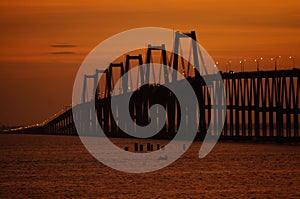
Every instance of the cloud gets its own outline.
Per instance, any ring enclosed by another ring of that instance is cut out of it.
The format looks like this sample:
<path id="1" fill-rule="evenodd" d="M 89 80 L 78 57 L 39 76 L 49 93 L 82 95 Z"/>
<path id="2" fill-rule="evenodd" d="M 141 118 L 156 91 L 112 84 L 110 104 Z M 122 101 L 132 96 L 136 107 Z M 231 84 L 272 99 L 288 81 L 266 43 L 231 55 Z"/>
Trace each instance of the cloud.
<path id="1" fill-rule="evenodd" d="M 69 49 L 77 47 L 77 45 L 68 43 L 56 43 L 49 46 L 56 49 L 67 49 L 65 50 L 59 51 L 59 50 L 52 52 L 48 53 L 50 54 L 55 55 L 68 55 L 77 54 Z"/>
<path id="2" fill-rule="evenodd" d="M 69 51 L 59 51 L 55 52 L 50 52 L 50 54 L 55 55 L 68 55 L 77 54 L 75 52 Z"/>
<path id="3" fill-rule="evenodd" d="M 54 44 L 50 45 L 51 47 L 56 48 L 72 48 L 77 47 L 77 46 L 73 44 L 62 43 L 60 44 Z"/>

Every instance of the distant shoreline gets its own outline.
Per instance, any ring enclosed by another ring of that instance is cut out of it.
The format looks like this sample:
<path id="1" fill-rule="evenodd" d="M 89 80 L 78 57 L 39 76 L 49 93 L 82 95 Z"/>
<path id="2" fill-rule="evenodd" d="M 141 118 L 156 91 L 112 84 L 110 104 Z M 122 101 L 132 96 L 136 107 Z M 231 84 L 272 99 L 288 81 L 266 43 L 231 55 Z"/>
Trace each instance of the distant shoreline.
<path id="1" fill-rule="evenodd" d="M 222 142 L 247 143 L 260 143 L 275 144 L 273 143 L 280 144 L 292 144 L 299 145 L 300 141 L 299 138 L 294 138 L 282 137 L 284 138 L 276 137 L 251 137 L 247 136 L 243 137 L 228 137 L 230 136 L 223 137 L 221 136 L 218 140 L 218 142 Z M 74 135 L 58 134 L 54 134 L 34 133 L 30 133 L 20 132 L 14 133 L 7 131 L 6 132 L 0 131 L 0 135 L 26 135 L 51 136 L 73 137 L 78 137 L 78 135 L 72 134 Z M 140 138 L 126 137 L 108 137 L 111 139 L 127 139 L 148 140 L 171 140 L 173 139 L 165 138 L 157 138 L 153 137 L 144 139 Z M 198 136 L 194 139 L 194 141 L 201 142 L 204 140 Z"/>

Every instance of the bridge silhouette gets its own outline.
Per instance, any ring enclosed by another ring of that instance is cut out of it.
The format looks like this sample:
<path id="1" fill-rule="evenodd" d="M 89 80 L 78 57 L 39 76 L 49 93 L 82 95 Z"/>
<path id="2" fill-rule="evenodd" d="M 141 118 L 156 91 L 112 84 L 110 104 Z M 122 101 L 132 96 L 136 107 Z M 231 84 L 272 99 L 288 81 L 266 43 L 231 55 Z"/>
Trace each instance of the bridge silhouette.
<path id="1" fill-rule="evenodd" d="M 193 31 L 185 34 L 176 32 L 174 39 L 174 53 L 167 52 L 164 44 L 157 46 L 148 45 L 144 53 L 123 55 L 122 61 L 112 63 L 104 70 L 96 70 L 94 74 L 86 74 L 83 81 L 82 96 L 82 103 L 68 108 L 40 125 L 26 129 L 20 131 L 34 132 L 48 134 L 77 135 L 74 120 L 80 121 L 81 118 L 88 118 L 89 122 L 76 127 L 90 135 L 97 131 L 97 122 L 108 137 L 130 137 L 118 127 L 123 121 L 113 117 L 113 113 L 118 113 L 118 107 L 111 111 L 111 97 L 117 98 L 123 95 L 132 95 L 128 108 L 133 121 L 138 125 L 144 126 L 150 123 L 149 109 L 154 104 L 161 104 L 166 109 L 166 122 L 163 128 L 153 137 L 170 139 L 176 135 L 180 123 L 189 132 L 189 122 L 198 122 L 199 126 L 197 137 L 201 139 L 205 137 L 209 123 L 213 121 L 220 125 L 222 120 L 226 120 L 221 135 L 221 139 L 255 139 L 268 140 L 299 141 L 300 87 L 300 70 L 295 68 L 289 70 L 236 72 L 230 71 L 220 72 L 225 89 L 226 104 L 220 104 L 216 106 L 210 102 L 218 99 L 211 99 L 210 91 L 218 92 L 221 83 L 210 74 L 212 81 L 206 83 L 203 78 L 206 74 L 204 66 L 204 75 L 200 75 L 198 68 L 202 59 L 200 49 L 192 43 L 188 52 L 193 58 L 193 65 L 189 60 L 185 60 L 176 53 L 180 51 L 181 38 L 197 40 L 196 33 Z M 164 85 L 176 82 L 180 84 L 181 80 L 175 72 L 171 74 L 167 69 L 163 69 L 156 78 L 162 78 L 165 84 L 147 84 L 133 91 L 132 80 L 124 78 L 118 95 L 112 96 L 116 80 L 134 67 L 133 61 L 139 65 L 146 64 L 146 67 L 139 71 L 138 77 L 142 84 L 149 81 L 150 75 L 155 75 L 148 66 L 153 63 L 155 58 L 160 57 L 160 63 L 179 71 L 188 80 L 195 92 L 198 99 L 199 110 L 195 110 L 195 114 L 199 113 L 200 117 L 194 121 L 190 121 L 188 117 L 183 117 L 185 121 L 180 121 L 180 115 L 185 113 L 180 111 L 186 107 L 181 107 L 175 95 L 168 89 Z M 89 98 L 87 93 L 89 80 L 92 80 L 96 95 Z M 226 110 L 226 119 L 221 117 Z M 91 113 L 96 111 L 96 118 Z M 162 121 L 156 120 L 157 126 Z M 100 85 L 100 80 L 105 83 Z"/>

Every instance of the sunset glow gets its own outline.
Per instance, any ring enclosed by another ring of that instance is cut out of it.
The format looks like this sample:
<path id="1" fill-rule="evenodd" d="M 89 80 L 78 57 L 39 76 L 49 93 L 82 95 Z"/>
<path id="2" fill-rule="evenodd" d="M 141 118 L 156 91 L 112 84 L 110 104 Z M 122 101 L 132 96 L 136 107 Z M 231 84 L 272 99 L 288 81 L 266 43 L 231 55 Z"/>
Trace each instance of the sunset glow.
<path id="1" fill-rule="evenodd" d="M 277 0 L 230 0 L 226 1 L 216 0 L 195 0 L 179 1 L 167 0 L 139 1 L 135 0 L 127 1 L 117 0 L 113 1 L 81 0 L 77 1 L 65 0 L 48 0 L 42 1 L 34 0 L 26 1 L 17 0 L 0 2 L 1 43 L 0 54 L 0 88 L 1 92 L 0 119 L 0 124 L 22 125 L 40 122 L 71 103 L 72 88 L 76 72 L 86 55 L 100 42 L 116 33 L 137 27 L 154 26 L 183 31 L 195 30 L 199 41 L 218 64 L 219 69 L 224 71 L 227 63 L 231 61 L 233 70 L 240 71 L 240 59 L 252 60 L 263 57 L 260 64 L 260 70 L 272 70 L 275 62 L 270 58 L 280 56 L 277 64 L 279 69 L 292 68 L 293 64 L 291 56 L 296 60 L 296 68 L 300 59 L 300 16 L 299 12 L 300 2 L 296 0 L 281 1 Z M 244 70 L 255 70 L 257 64 L 253 61 L 246 61 Z"/>

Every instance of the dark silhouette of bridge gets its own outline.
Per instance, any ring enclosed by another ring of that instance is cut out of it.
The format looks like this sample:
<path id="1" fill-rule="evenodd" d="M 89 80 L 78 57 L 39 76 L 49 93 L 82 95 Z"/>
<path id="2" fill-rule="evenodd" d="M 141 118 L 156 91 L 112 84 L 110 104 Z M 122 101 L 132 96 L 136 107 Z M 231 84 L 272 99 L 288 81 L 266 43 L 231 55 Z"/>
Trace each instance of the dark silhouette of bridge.
<path id="1" fill-rule="evenodd" d="M 179 124 L 185 126 L 186 131 L 189 131 L 189 122 L 199 122 L 197 137 L 204 138 L 213 114 L 213 121 L 220 124 L 223 118 L 225 122 L 220 138 L 242 139 L 290 140 L 299 141 L 300 75 L 300 70 L 295 68 L 288 70 L 241 72 L 236 73 L 232 71 L 221 73 L 222 79 L 226 93 L 226 104 L 220 104 L 216 107 L 211 102 L 209 91 L 217 91 L 221 83 L 211 75 L 212 82 L 205 82 L 202 75 L 196 70 L 199 65 L 201 54 L 200 49 L 195 45 L 191 45 L 190 53 L 194 58 L 193 66 L 177 54 L 167 52 L 164 43 L 160 46 L 153 46 L 149 44 L 146 50 L 146 55 L 140 54 L 124 56 L 124 61 L 110 64 L 105 70 L 96 70 L 94 74 L 86 74 L 83 82 L 82 103 L 67 109 L 37 127 L 31 128 L 27 131 L 50 134 L 76 135 L 76 130 L 73 119 L 89 118 L 89 124 L 84 123 L 78 127 L 91 136 L 97 129 L 97 121 L 108 137 L 130 137 L 118 127 L 122 121 L 113 118 L 113 112 L 118 112 L 118 107 L 111 111 L 111 100 L 116 76 L 114 72 L 118 69 L 118 74 L 123 75 L 135 66 L 131 63 L 136 62 L 140 65 L 152 63 L 155 50 L 160 57 L 161 63 L 181 71 L 182 75 L 188 80 L 195 92 L 198 99 L 199 110 L 194 111 L 199 111 L 200 117 L 195 121 L 191 121 L 187 118 L 180 122 L 180 114 L 185 114 L 179 110 L 185 110 L 180 105 L 174 94 L 163 85 L 149 84 L 141 87 L 135 91 L 131 90 L 133 82 L 128 79 L 123 80 L 120 95 L 132 95 L 129 105 L 129 110 L 133 121 L 138 125 L 146 125 L 150 122 L 149 109 L 153 104 L 160 104 L 166 109 L 166 122 L 164 126 L 153 138 L 172 138 L 176 134 Z M 174 47 L 174 52 L 180 51 L 180 38 L 190 38 L 196 40 L 196 32 L 192 32 L 184 34 L 177 32 L 175 36 Z M 170 75 L 168 70 L 164 69 L 160 77 L 164 79 L 165 84 L 171 84 L 175 81 L 179 82 L 176 72 Z M 139 77 L 142 82 L 148 82 L 151 72 L 149 66 L 143 70 L 139 70 Z M 91 78 L 93 83 L 93 88 L 96 93 L 90 100 L 87 96 L 87 85 Z M 101 74 L 105 84 L 102 88 L 99 84 L 99 74 Z M 97 113 L 97 117 L 90 117 L 93 111 Z M 227 117 L 220 118 L 225 110 Z M 120 96 L 112 96 L 117 98 Z"/>

